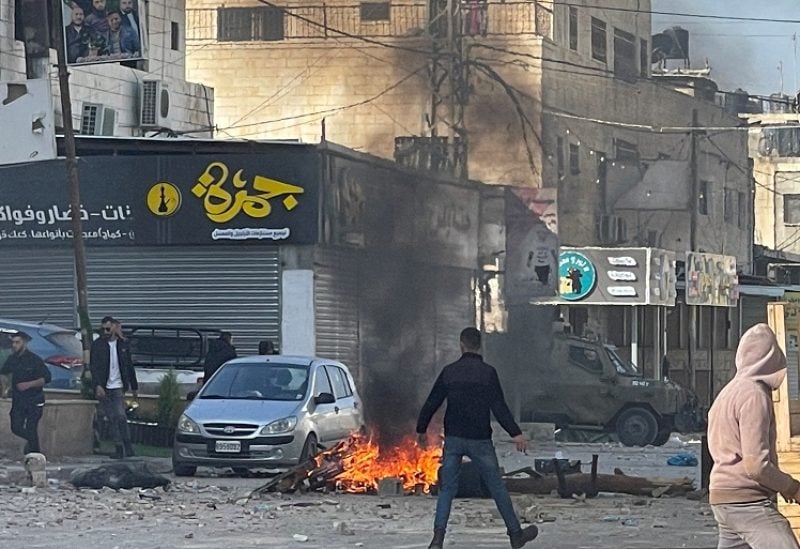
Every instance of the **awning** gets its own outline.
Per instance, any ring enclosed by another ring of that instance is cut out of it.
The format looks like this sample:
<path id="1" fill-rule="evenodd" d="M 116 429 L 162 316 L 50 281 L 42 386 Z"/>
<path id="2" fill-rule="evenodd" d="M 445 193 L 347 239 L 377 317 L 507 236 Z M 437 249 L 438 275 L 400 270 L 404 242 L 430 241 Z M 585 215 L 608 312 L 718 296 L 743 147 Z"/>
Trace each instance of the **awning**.
<path id="1" fill-rule="evenodd" d="M 777 286 L 746 285 L 745 285 L 739 285 L 738 287 L 740 295 L 773 297 L 783 297 L 786 290 L 786 288 Z"/>

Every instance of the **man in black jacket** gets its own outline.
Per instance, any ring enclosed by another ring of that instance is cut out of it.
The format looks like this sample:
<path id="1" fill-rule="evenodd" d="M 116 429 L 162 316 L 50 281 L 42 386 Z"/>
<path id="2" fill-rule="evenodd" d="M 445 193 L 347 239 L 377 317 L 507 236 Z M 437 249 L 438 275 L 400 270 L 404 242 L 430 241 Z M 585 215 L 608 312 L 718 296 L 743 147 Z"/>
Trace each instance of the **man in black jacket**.
<path id="1" fill-rule="evenodd" d="M 112 457 L 118 459 L 135 456 L 131 443 L 127 422 L 124 397 L 126 392 L 131 390 L 135 399 L 139 388 L 127 340 L 123 337 L 120 323 L 108 315 L 102 319 L 103 335 L 92 343 L 90 358 L 90 367 L 95 394 L 111 424 L 116 449 Z"/>
<path id="2" fill-rule="evenodd" d="M 460 333 L 461 358 L 443 369 L 420 413 L 417 425 L 418 440 L 422 446 L 426 443 L 426 431 L 433 416 L 446 399 L 447 405 L 444 421 L 445 438 L 443 459 L 439 472 L 439 492 L 434 524 L 434 536 L 428 549 L 442 549 L 452 503 L 458 490 L 460 466 L 465 455 L 476 465 L 482 479 L 489 490 L 505 523 L 512 548 L 518 549 L 537 537 L 539 531 L 535 525 L 522 529 L 500 474 L 499 466 L 491 437 L 490 411 L 513 439 L 517 449 L 522 452 L 527 449 L 527 439 L 515 421 L 507 404 L 495 369 L 484 362 L 480 354 L 481 334 L 476 328 L 466 328 Z"/>
<path id="3" fill-rule="evenodd" d="M 11 429 L 14 434 L 27 440 L 23 453 L 40 452 L 38 436 L 38 424 L 42 416 L 45 399 L 43 391 L 43 387 L 51 380 L 51 375 L 42 359 L 28 350 L 26 346 L 31 337 L 23 332 L 17 332 L 11 338 L 13 353 L 9 356 L 0 370 L 0 375 L 10 375 L 12 390 L 12 407 L 10 413 L 10 419 Z"/>
<path id="4" fill-rule="evenodd" d="M 204 374 L 203 383 L 207 382 L 210 378 L 224 363 L 237 357 L 236 349 L 232 344 L 232 334 L 229 332 L 222 332 L 218 339 L 209 341 L 209 348 L 204 363 Z"/>

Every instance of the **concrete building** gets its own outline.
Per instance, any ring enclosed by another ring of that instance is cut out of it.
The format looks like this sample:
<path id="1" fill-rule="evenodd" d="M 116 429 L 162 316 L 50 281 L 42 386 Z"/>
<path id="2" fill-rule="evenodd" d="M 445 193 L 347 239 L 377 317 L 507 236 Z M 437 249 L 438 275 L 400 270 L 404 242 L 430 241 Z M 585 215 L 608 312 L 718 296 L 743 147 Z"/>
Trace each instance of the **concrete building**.
<path id="1" fill-rule="evenodd" d="M 191 132 L 193 136 L 210 136 L 214 111 L 214 94 L 210 87 L 188 82 L 185 73 L 185 0 L 153 0 L 148 2 L 138 2 L 140 18 L 145 35 L 142 40 L 142 61 L 79 66 L 70 67 L 73 126 L 81 134 L 115 136 L 149 136 L 158 133 L 162 134 Z M 28 79 L 46 79 L 50 81 L 56 128 L 63 127 L 57 79 L 55 45 L 47 22 L 52 19 L 52 7 L 61 3 L 39 0 L 0 0 L 0 82 L 19 82 Z M 151 123 L 142 121 L 140 115 L 143 85 L 153 94 L 157 118 Z M 47 43 L 36 54 L 32 53 L 31 42 L 37 38 Z M 29 41 L 26 49 L 26 34 Z"/>
<path id="2" fill-rule="evenodd" d="M 652 77 L 650 1 L 626 0 L 610 11 L 601 0 L 589 0 L 577 6 L 558 0 L 462 2 L 454 33 L 463 41 L 459 104 L 463 106 L 463 137 L 468 143 L 468 175 L 484 182 L 558 189 L 559 238 L 563 246 L 647 246 L 676 251 L 680 263 L 695 238 L 695 251 L 735 256 L 739 272 L 752 273 L 752 184 L 748 173 L 735 168 L 747 164 L 747 137 L 740 120 L 719 106 L 711 81 Z M 424 137 L 447 135 L 450 120 L 433 105 L 443 99 L 428 74 L 432 49 L 440 43 L 442 2 L 352 2 L 345 0 L 311 4 L 279 0 L 267 4 L 251 0 L 190 0 L 187 4 L 188 75 L 215 87 L 219 137 L 298 139 L 313 142 L 326 138 L 387 158 L 396 153 L 396 136 Z M 658 322 L 651 308 L 569 306 L 563 313 L 577 332 L 590 331 L 628 348 L 634 328 L 640 332 L 639 360 L 652 373 L 657 371 L 651 338 L 665 325 L 673 374 L 687 372 L 688 312 L 681 304 Z M 706 387 L 711 384 L 712 360 L 720 381 L 729 375 L 740 324 L 738 309 L 705 307 L 698 322 L 698 341 L 707 348 L 692 359 Z M 711 315 L 717 315 L 716 334 L 710 334 Z M 691 125 L 712 130 L 691 134 Z"/>

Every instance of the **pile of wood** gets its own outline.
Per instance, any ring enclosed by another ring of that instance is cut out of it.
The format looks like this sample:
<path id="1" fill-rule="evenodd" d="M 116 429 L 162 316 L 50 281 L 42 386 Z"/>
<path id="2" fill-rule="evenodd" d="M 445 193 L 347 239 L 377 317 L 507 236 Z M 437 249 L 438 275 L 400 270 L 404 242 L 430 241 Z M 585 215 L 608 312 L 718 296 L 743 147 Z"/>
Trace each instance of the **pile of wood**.
<path id="1" fill-rule="evenodd" d="M 594 498 L 599 492 L 621 493 L 649 497 L 685 495 L 694 491 L 693 480 L 689 478 L 675 479 L 646 478 L 625 475 L 620 469 L 615 469 L 614 474 L 597 474 L 598 455 L 593 455 L 591 473 L 564 474 L 554 459 L 556 474 L 543 475 L 528 467 L 507 473 L 504 477 L 504 481 L 510 492 L 517 493 L 546 495 L 557 492 L 563 499 L 575 496 Z M 338 446 L 326 451 L 307 463 L 301 464 L 274 478 L 251 493 L 250 498 L 267 493 L 288 493 L 317 491 L 322 489 L 335 490 L 336 484 L 335 478 L 344 471 L 341 458 L 348 449 L 347 443 L 340 443 Z"/>

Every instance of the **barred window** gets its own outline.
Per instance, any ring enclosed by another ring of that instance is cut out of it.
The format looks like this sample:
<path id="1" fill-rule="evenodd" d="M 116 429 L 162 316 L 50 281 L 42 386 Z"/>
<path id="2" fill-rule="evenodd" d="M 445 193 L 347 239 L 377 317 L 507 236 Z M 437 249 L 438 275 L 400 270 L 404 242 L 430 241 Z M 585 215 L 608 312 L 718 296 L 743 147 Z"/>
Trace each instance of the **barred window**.
<path id="1" fill-rule="evenodd" d="M 217 37 L 218 41 L 279 41 L 284 39 L 284 9 L 268 6 L 250 8 L 218 8 L 218 18 Z"/>

